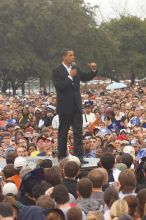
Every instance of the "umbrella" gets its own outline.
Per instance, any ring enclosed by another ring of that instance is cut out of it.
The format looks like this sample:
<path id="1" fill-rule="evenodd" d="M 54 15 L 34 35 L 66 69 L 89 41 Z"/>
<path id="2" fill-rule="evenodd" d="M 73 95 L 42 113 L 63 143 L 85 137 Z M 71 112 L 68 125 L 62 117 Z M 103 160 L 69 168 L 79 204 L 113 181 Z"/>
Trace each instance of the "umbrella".
<path id="1" fill-rule="evenodd" d="M 108 90 L 113 90 L 118 89 L 127 88 L 127 85 L 121 82 L 114 82 L 110 84 L 105 88 Z"/>

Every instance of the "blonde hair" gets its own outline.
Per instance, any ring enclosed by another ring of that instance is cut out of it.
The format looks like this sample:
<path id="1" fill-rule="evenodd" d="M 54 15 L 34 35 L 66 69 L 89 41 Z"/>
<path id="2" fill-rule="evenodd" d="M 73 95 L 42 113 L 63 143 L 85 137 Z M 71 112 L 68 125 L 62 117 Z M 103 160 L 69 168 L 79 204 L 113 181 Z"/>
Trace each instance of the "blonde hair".
<path id="1" fill-rule="evenodd" d="M 120 199 L 116 201 L 112 204 L 112 205 L 110 209 L 110 215 L 113 220 L 115 217 L 118 217 L 122 215 L 128 215 L 128 203 L 124 200 Z"/>
<path id="2" fill-rule="evenodd" d="M 87 215 L 86 220 L 104 220 L 103 214 L 101 212 L 93 211 L 89 211 Z"/>
<path id="3" fill-rule="evenodd" d="M 59 215 L 61 214 L 54 212 L 52 212 L 48 214 L 46 218 L 46 220 L 63 220 L 65 219 L 61 216 Z"/>

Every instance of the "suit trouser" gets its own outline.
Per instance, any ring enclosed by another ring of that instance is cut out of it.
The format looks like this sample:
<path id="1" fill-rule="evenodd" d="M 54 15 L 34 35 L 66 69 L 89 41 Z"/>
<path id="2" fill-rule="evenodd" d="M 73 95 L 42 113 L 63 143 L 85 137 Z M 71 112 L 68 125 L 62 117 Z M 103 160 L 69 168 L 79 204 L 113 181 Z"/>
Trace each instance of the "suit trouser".
<path id="1" fill-rule="evenodd" d="M 58 138 L 58 158 L 62 158 L 66 156 L 67 148 L 67 140 L 68 132 L 71 125 L 73 130 L 74 148 L 74 155 L 80 158 L 84 157 L 83 156 L 82 135 L 82 114 L 79 112 L 75 112 L 71 114 L 61 115 L 59 115 L 59 121 Z"/>

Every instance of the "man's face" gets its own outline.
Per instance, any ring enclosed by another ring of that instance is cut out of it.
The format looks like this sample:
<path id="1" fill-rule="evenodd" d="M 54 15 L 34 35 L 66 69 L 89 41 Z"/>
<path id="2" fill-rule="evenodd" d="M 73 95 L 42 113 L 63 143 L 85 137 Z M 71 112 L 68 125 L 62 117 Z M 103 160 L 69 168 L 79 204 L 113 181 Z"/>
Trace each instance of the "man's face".
<path id="1" fill-rule="evenodd" d="M 89 107 L 85 107 L 84 111 L 85 111 L 86 114 L 90 114 L 91 112 L 91 108 Z"/>
<path id="2" fill-rule="evenodd" d="M 42 139 L 40 139 L 38 140 L 36 146 L 37 144 L 37 149 L 41 152 L 45 151 L 45 141 Z"/>
<path id="3" fill-rule="evenodd" d="M 24 157 L 25 156 L 25 152 L 23 147 L 19 147 L 18 149 L 17 147 L 17 152 L 18 156 Z"/>
<path id="4" fill-rule="evenodd" d="M 18 145 L 17 143 L 18 147 L 20 147 L 25 146 L 26 148 L 27 144 L 26 140 L 22 138 L 23 139 L 19 139 L 18 141 Z"/>
<path id="5" fill-rule="evenodd" d="M 134 114 L 136 115 L 134 116 L 140 117 L 142 112 L 141 113 L 141 109 L 140 108 L 136 108 Z"/>
<path id="6" fill-rule="evenodd" d="M 11 137 L 9 136 L 5 136 L 3 139 L 3 141 L 4 145 L 10 146 L 8 145 L 10 145 Z"/>
<path id="7" fill-rule="evenodd" d="M 137 97 L 134 97 L 133 100 L 133 102 L 135 105 L 138 104 L 139 100 Z"/>
<path id="8" fill-rule="evenodd" d="M 72 51 L 68 51 L 66 55 L 63 56 L 63 61 L 64 63 L 69 65 L 73 63 L 71 62 L 74 62 L 75 56 L 74 57 L 74 52 Z"/>
<path id="9" fill-rule="evenodd" d="M 86 151 L 90 151 L 90 144 L 89 140 L 83 140 L 83 149 Z"/>
<path id="10" fill-rule="evenodd" d="M 102 143 L 101 139 L 97 137 L 96 140 L 96 147 L 101 147 Z"/>
<path id="11" fill-rule="evenodd" d="M 100 108 L 101 113 L 104 113 L 105 111 L 105 106 L 103 105 L 101 105 Z"/>
<path id="12" fill-rule="evenodd" d="M 89 149 L 94 150 L 96 150 L 97 146 L 97 140 L 95 139 L 90 139 L 91 148 Z"/>

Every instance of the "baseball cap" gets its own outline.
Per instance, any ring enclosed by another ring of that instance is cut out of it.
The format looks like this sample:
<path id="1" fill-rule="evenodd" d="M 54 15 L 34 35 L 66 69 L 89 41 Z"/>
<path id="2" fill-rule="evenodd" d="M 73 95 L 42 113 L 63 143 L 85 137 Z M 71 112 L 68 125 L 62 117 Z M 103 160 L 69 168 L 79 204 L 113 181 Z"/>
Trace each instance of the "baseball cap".
<path id="1" fill-rule="evenodd" d="M 126 153 L 130 154 L 134 159 L 135 157 L 135 151 L 133 147 L 129 145 L 127 147 L 126 145 L 123 149 L 123 152 Z"/>
<path id="2" fill-rule="evenodd" d="M 14 162 L 14 168 L 17 169 L 22 168 L 26 168 L 27 166 L 27 160 L 23 157 L 19 156 L 21 157 L 17 157 Z"/>
<path id="3" fill-rule="evenodd" d="M 16 125 L 15 127 L 14 125 L 14 130 L 20 129 L 20 126 Z"/>
<path id="4" fill-rule="evenodd" d="M 6 183 L 3 187 L 2 190 L 2 194 L 5 196 L 9 194 L 17 195 L 18 192 L 17 187 L 14 183 L 8 182 L 10 183 Z"/>

